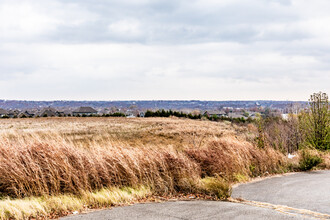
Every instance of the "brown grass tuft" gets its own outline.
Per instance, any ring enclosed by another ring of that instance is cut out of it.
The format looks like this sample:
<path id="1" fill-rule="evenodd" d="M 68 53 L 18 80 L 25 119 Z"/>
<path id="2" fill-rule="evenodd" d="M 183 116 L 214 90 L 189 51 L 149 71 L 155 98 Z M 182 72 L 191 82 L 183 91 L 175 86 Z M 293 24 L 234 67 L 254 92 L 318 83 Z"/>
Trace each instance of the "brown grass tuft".
<path id="1" fill-rule="evenodd" d="M 219 175 L 232 181 L 236 180 L 234 175 L 238 173 L 249 176 L 257 176 L 265 174 L 266 172 L 271 173 L 284 172 L 281 170 L 287 163 L 286 157 L 281 153 L 269 148 L 263 149 L 258 149 L 250 143 L 245 141 L 240 141 L 234 138 L 227 137 L 227 138 L 215 140 L 211 141 L 207 146 L 197 149 L 186 149 L 185 151 L 188 156 L 200 165 L 202 172 L 202 176 L 212 176 Z"/>

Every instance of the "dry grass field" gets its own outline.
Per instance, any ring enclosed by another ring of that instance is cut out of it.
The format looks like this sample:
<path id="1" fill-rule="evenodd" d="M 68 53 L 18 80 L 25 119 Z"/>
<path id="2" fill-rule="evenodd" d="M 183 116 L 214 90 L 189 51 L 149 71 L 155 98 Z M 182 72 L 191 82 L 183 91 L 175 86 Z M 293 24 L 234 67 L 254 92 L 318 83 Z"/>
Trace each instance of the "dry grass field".
<path id="1" fill-rule="evenodd" d="M 298 162 L 298 157 L 291 161 L 282 153 L 271 148 L 259 149 L 253 144 L 257 131 L 253 125 L 237 125 L 226 122 L 217 122 L 172 118 L 39 118 L 35 119 L 13 119 L 0 121 L 0 198 L 0 219 L 45 216 L 52 214 L 64 214 L 71 211 L 115 205 L 155 195 L 165 196 L 180 193 L 198 193 L 224 199 L 230 196 L 230 184 L 239 181 L 245 181 L 251 177 L 290 171 Z"/>
<path id="2" fill-rule="evenodd" d="M 64 140 L 77 146 L 90 147 L 97 145 L 122 144 L 133 146 L 149 145 L 155 147 L 172 145 L 194 147 L 204 144 L 206 140 L 213 137 L 234 136 L 241 136 L 245 130 L 237 126 L 233 128 L 230 123 L 218 123 L 214 122 L 172 118 L 133 118 L 129 119 L 125 118 L 39 118 L 35 119 L 24 119 L 2 120 L 0 124 L 0 134 L 3 139 L 10 140 L 15 142 L 24 140 L 28 141 L 32 140 L 49 141 L 60 139 Z"/>

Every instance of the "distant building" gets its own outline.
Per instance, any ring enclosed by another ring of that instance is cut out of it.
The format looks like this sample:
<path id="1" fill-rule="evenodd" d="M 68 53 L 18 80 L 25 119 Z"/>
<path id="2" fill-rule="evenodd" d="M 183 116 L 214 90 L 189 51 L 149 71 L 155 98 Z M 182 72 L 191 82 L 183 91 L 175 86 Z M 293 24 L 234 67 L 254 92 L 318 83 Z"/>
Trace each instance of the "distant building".
<path id="1" fill-rule="evenodd" d="M 231 118 L 242 118 L 246 119 L 249 118 L 239 113 L 228 113 L 228 117 Z"/>
<path id="2" fill-rule="evenodd" d="M 43 109 L 39 115 L 41 117 L 52 117 L 57 116 L 56 111 L 57 113 L 56 109 L 52 108 L 47 108 Z"/>
<path id="3" fill-rule="evenodd" d="M 65 111 L 56 111 L 56 116 L 61 117 L 65 116 L 67 115 L 63 112 Z"/>
<path id="4" fill-rule="evenodd" d="M 0 117 L 8 116 L 8 111 L 4 109 L 1 109 L 0 107 Z"/>
<path id="5" fill-rule="evenodd" d="M 248 114 L 248 118 L 253 119 L 257 119 L 258 118 L 257 114 L 259 113 L 255 112 L 248 112 L 249 116 Z"/>
<path id="6" fill-rule="evenodd" d="M 72 111 L 68 110 L 64 110 L 63 112 L 64 116 L 72 116 Z"/>
<path id="7" fill-rule="evenodd" d="M 73 117 L 74 116 L 79 116 L 77 115 L 81 116 L 85 115 L 87 116 L 94 115 L 98 113 L 99 112 L 91 107 L 81 107 L 76 110 L 72 112 Z"/>
<path id="8" fill-rule="evenodd" d="M 21 112 L 16 116 L 19 118 L 31 118 L 35 115 L 32 113 L 27 112 L 29 111 L 23 111 L 25 112 Z"/>
<path id="9" fill-rule="evenodd" d="M 10 118 L 14 118 L 18 117 L 18 116 L 20 112 L 21 111 L 15 110 L 9 110 L 8 113 L 8 115 Z"/>
<path id="10" fill-rule="evenodd" d="M 204 111 L 206 112 L 202 115 L 210 117 L 211 116 L 216 115 L 218 117 L 226 117 L 227 116 L 225 112 L 223 111 Z"/>

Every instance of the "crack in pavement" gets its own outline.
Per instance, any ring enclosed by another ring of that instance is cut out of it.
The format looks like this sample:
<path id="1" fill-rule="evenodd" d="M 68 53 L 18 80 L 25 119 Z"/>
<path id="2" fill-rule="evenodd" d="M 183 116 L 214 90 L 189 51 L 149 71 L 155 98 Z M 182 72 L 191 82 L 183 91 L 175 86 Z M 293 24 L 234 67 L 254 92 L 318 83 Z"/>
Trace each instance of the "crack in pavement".
<path id="1" fill-rule="evenodd" d="M 304 209 L 300 209 L 286 206 L 282 205 L 276 205 L 269 203 L 254 201 L 247 200 L 240 198 L 229 198 L 228 201 L 230 202 L 243 204 L 252 206 L 259 207 L 276 210 L 277 211 L 286 214 L 294 216 L 298 216 L 307 217 L 318 219 L 330 219 L 330 215 L 328 214 L 321 213 L 308 210 Z"/>

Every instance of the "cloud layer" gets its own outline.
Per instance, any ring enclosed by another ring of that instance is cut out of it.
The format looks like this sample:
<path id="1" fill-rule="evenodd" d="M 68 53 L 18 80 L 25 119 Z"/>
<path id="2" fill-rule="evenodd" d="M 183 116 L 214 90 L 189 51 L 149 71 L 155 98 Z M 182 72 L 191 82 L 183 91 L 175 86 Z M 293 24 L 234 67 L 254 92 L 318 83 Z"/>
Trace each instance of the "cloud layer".
<path id="1" fill-rule="evenodd" d="M 306 100 L 310 93 L 320 91 L 329 92 L 330 72 L 330 16 L 327 10 L 330 6 L 330 2 L 325 0 L 314 2 L 303 0 L 226 0 L 222 1 L 208 0 L 183 1 L 119 0 L 110 1 L 100 0 L 28 0 L 24 1 L 0 0 L 0 99 L 11 99 L 48 100 L 52 99 L 107 100 L 138 99 L 197 99 L 208 100 L 249 99 Z"/>

